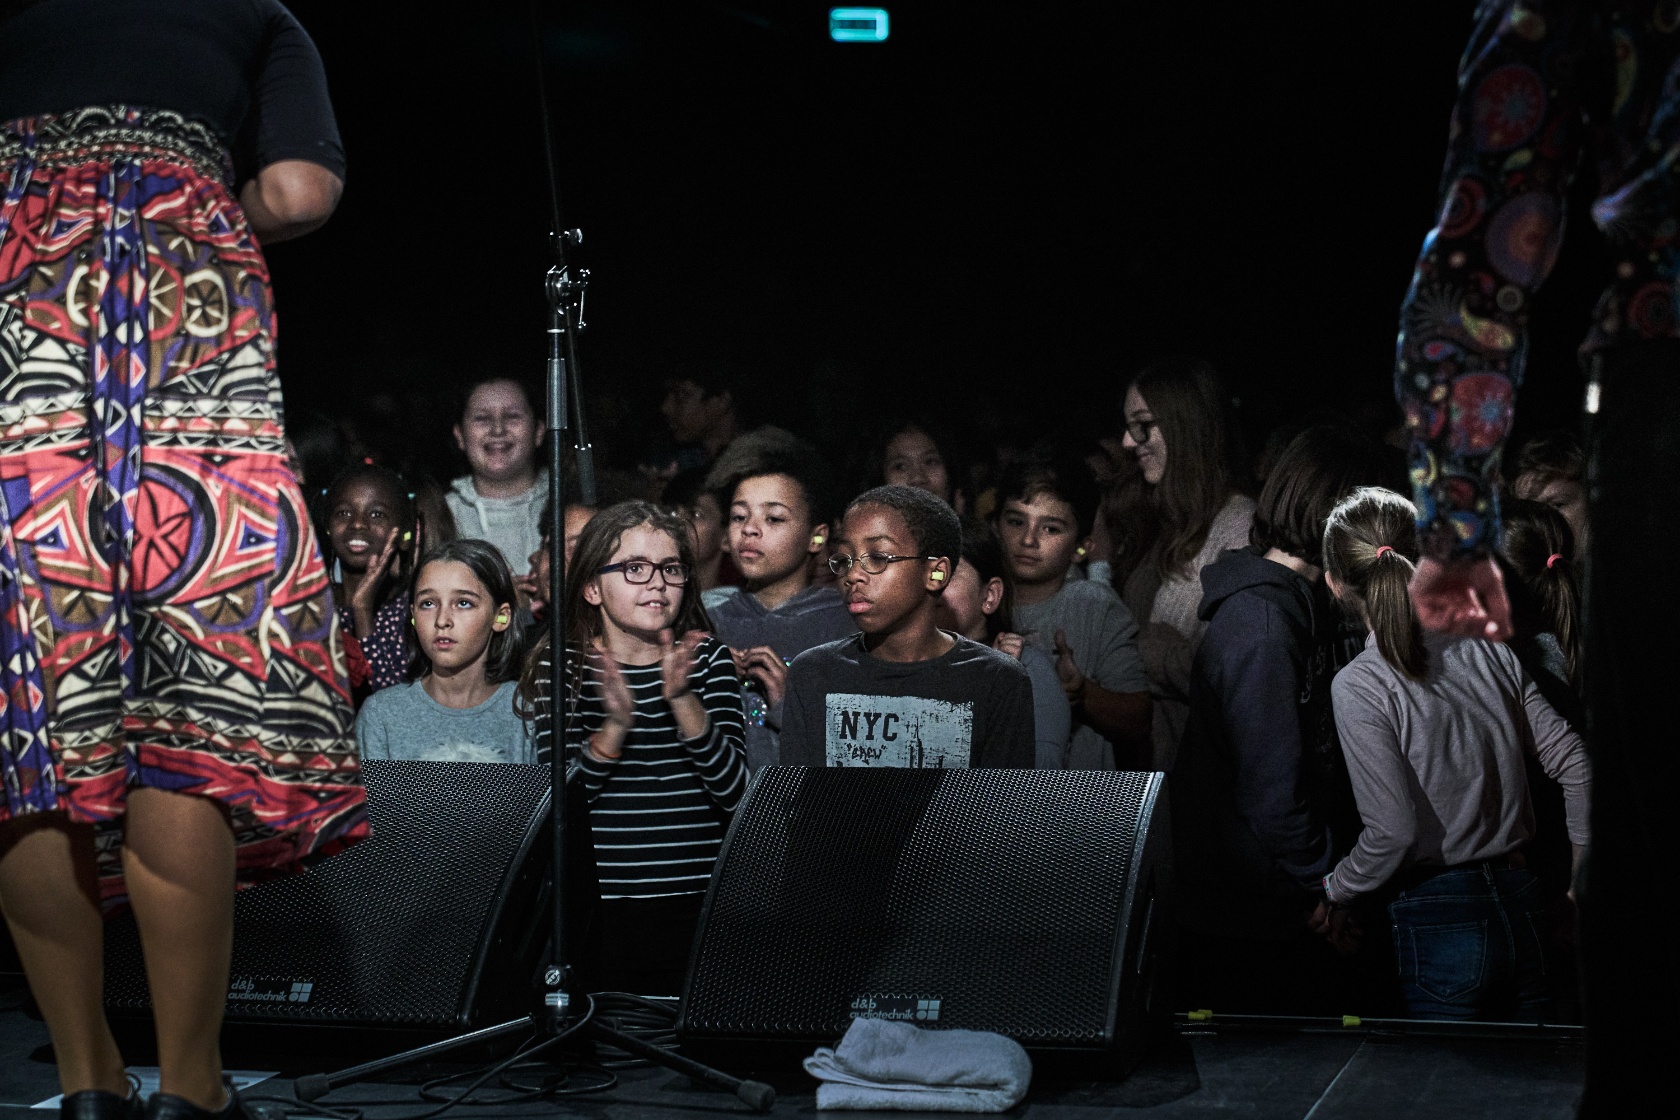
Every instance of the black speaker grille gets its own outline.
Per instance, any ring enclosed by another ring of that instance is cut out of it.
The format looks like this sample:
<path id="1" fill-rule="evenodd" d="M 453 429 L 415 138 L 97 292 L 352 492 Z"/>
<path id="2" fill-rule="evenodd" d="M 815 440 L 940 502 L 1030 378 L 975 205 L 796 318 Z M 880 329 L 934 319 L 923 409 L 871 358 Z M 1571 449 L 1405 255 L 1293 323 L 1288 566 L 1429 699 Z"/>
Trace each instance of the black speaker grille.
<path id="1" fill-rule="evenodd" d="M 838 1037 L 853 1018 L 854 1001 L 874 999 L 873 1014 L 917 1019 L 926 1024 L 998 1031 L 1029 1045 L 1090 1046 L 1109 1042 L 1121 919 L 1135 840 L 1154 775 L 1118 772 L 976 771 L 769 768 L 761 774 L 737 822 L 715 881 L 683 1012 L 688 1037 Z"/>
<path id="2" fill-rule="evenodd" d="M 337 1022 L 444 1028 L 455 1024 L 474 959 L 504 875 L 535 823 L 550 785 L 547 766 L 369 760 L 364 764 L 373 837 L 301 875 L 254 886 L 237 896 L 228 1014 L 230 1020 Z M 133 917 L 124 915 L 107 925 L 107 1006 L 131 1011 L 150 1007 Z"/>

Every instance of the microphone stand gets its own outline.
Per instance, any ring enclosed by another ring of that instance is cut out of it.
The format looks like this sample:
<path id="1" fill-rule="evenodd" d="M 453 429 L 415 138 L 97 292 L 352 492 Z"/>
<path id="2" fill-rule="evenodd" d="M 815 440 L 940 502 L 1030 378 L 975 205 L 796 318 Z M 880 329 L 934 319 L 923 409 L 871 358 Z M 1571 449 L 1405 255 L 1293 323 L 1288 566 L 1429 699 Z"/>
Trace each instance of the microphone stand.
<path id="1" fill-rule="evenodd" d="M 565 593 L 565 452 L 568 432 L 574 437 L 581 503 L 592 506 L 596 498 L 592 451 L 586 432 L 575 338 L 584 327 L 583 306 L 589 271 L 571 269 L 566 252 L 581 245 L 582 231 L 563 227 L 545 78 L 540 24 L 534 0 L 531 9 L 553 231 L 549 239 L 554 258 L 543 283 L 548 306 L 546 381 L 546 420 L 549 434 L 548 499 L 553 518 L 549 534 L 550 568 L 548 618 L 550 640 L 548 676 L 552 839 L 551 904 L 551 953 L 542 975 L 541 1008 L 526 1016 L 329 1074 L 308 1075 L 295 1080 L 293 1090 L 298 1099 L 311 1102 L 336 1088 L 366 1080 L 397 1068 L 527 1032 L 544 1039 L 514 1057 L 527 1059 L 565 1039 L 580 1036 L 602 1042 L 733 1094 L 757 1111 L 770 1111 L 776 1097 L 771 1085 L 739 1079 L 610 1026 L 596 1017 L 593 997 L 578 990 L 567 934 L 567 794 L 570 777 L 565 761 L 567 600 Z"/>

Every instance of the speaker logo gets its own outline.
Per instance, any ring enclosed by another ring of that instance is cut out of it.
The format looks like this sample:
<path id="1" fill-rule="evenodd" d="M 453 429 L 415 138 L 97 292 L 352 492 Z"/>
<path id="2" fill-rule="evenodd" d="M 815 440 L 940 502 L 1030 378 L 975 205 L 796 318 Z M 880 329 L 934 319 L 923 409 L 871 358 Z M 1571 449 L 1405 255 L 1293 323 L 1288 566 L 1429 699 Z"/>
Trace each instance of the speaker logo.
<path id="1" fill-rule="evenodd" d="M 924 998 L 865 995 L 853 999 L 850 1008 L 850 1019 L 866 1018 L 931 1023 L 940 1021 L 942 998 Z"/>
<path id="2" fill-rule="evenodd" d="M 309 980 L 265 979 L 245 977 L 233 977 L 230 983 L 228 1003 L 308 1003 L 312 997 L 314 982 Z"/>

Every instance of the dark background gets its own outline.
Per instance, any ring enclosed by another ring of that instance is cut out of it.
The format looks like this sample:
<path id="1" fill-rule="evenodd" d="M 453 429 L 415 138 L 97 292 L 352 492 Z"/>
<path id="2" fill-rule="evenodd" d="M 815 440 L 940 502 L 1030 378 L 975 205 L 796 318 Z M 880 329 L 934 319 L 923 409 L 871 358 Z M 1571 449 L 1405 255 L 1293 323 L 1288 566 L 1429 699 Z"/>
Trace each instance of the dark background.
<path id="1" fill-rule="evenodd" d="M 1114 427 L 1123 383 L 1152 355 L 1191 348 L 1215 359 L 1240 398 L 1250 435 L 1319 406 L 1372 409 L 1388 398 L 1398 310 L 1421 239 L 1432 221 L 1458 55 L 1470 28 L 1470 0 L 1337 14 L 1327 6 L 891 3 L 891 38 L 881 45 L 830 42 L 826 4 L 752 0 L 741 3 L 539 3 L 565 220 L 587 234 L 580 261 L 594 272 L 581 358 L 597 442 L 610 462 L 625 466 L 662 455 L 661 382 L 685 361 L 733 358 L 763 377 L 756 411 L 842 450 L 866 439 L 870 416 L 931 408 L 978 436 L 1029 428 L 1081 442 Z M 351 166 L 344 203 L 324 231 L 271 251 L 281 317 L 280 366 L 290 408 L 360 416 L 374 441 L 422 441 L 440 478 L 456 468 L 447 434 L 458 383 L 485 370 L 541 377 L 548 220 L 532 24 L 519 4 L 420 10 L 295 0 L 292 7 L 322 49 Z M 1519 433 L 1573 421 L 1582 381 L 1574 356 L 1603 273 L 1578 189 L 1572 230 L 1554 278 L 1536 301 L 1529 381 L 1519 405 Z"/>

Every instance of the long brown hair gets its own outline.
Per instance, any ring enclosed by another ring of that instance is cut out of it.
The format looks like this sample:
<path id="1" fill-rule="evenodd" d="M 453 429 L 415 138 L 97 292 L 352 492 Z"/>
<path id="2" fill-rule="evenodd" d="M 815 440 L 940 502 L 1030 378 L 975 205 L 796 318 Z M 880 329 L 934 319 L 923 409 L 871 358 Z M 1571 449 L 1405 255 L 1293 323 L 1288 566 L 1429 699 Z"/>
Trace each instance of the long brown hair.
<path id="1" fill-rule="evenodd" d="M 1376 637 L 1379 652 L 1389 664 L 1413 680 L 1424 680 L 1429 663 L 1420 627 L 1413 612 L 1408 587 L 1418 556 L 1415 525 L 1416 510 L 1411 501 L 1390 490 L 1364 486 L 1337 505 L 1328 516 L 1323 541 L 1324 565 L 1363 611 Z"/>
<path id="2" fill-rule="evenodd" d="M 1581 633 L 1581 595 L 1577 570 L 1571 559 L 1574 549 L 1573 535 L 1566 518 L 1549 504 L 1521 499 L 1508 499 L 1501 503 L 1502 536 L 1497 550 L 1516 579 L 1507 581 L 1516 627 L 1519 633 L 1549 631 L 1554 635 L 1563 654 L 1569 683 L 1576 681 Z"/>
<path id="3" fill-rule="evenodd" d="M 1115 586 L 1120 586 L 1147 558 L 1163 580 L 1185 574 L 1205 543 L 1212 524 L 1245 474 L 1239 433 L 1232 412 L 1231 397 L 1221 377 L 1208 361 L 1191 355 L 1163 359 L 1147 366 L 1131 383 L 1150 408 L 1168 451 L 1162 481 L 1151 486 L 1137 477 L 1125 477 L 1113 489 L 1103 512 L 1118 545 L 1113 574 Z"/>
<path id="4" fill-rule="evenodd" d="M 569 670 L 573 689 L 579 687 L 584 656 L 603 631 L 601 607 L 588 602 L 582 591 L 608 563 L 628 530 L 645 525 L 670 536 L 676 545 L 679 562 L 690 568 L 691 578 L 682 588 L 682 600 L 671 628 L 677 637 L 694 629 L 709 632 L 714 629 L 701 600 L 700 588 L 693 574 L 696 564 L 691 528 L 680 515 L 643 500 L 621 502 L 596 513 L 583 529 L 567 567 L 565 586 Z M 528 708 L 538 697 L 537 678 L 543 657 L 551 646 L 552 630 L 528 656 L 519 691 Z"/>

